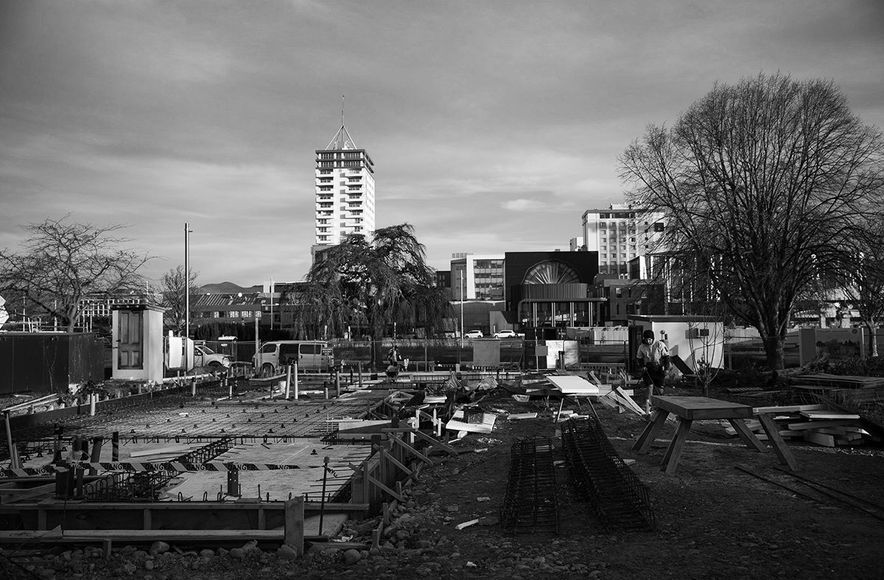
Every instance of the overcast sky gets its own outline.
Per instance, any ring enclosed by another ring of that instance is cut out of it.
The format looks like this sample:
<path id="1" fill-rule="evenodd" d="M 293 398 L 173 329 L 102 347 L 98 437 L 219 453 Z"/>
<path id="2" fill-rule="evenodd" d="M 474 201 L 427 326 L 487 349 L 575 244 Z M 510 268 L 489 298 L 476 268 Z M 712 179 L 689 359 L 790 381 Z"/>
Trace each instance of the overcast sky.
<path id="1" fill-rule="evenodd" d="M 718 81 L 733 82 L 763 71 L 835 80 L 863 121 L 884 128 L 884 3 L 880 0 L 696 1 L 388 1 L 77 1 L 1 0 L 0 19 L 0 247 L 18 248 L 25 225 L 70 214 L 73 221 L 102 225 L 125 224 L 130 247 L 157 256 L 143 272 L 153 279 L 184 261 L 184 222 L 191 224 L 191 261 L 201 283 L 232 281 L 242 285 L 304 279 L 314 232 L 314 150 L 324 148 L 341 124 L 341 95 L 345 95 L 345 123 L 355 142 L 375 160 L 377 227 L 411 222 L 434 268 L 446 270 L 452 252 L 494 253 L 567 249 L 570 238 L 580 235 L 582 212 L 624 200 L 616 158 L 651 123 L 671 122 Z"/>

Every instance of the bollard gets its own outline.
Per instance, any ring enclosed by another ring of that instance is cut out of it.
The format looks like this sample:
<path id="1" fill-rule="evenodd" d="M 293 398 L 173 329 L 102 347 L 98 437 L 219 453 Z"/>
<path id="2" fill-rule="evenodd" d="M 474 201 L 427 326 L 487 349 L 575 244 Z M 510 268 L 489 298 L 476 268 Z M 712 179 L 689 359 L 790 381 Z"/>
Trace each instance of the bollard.
<path id="1" fill-rule="evenodd" d="M 196 397 L 196 390 L 197 392 L 196 383 L 196 379 L 195 377 L 191 379 L 192 393 L 192 397 Z"/>
<path id="2" fill-rule="evenodd" d="M 335 375 L 335 379 L 336 397 L 340 397 L 341 393 L 340 386 L 340 372 L 336 370 Z"/>
<path id="3" fill-rule="evenodd" d="M 298 368 L 298 364 L 294 362 L 293 367 L 294 393 L 295 400 L 298 400 L 299 396 L 299 391 Z"/>
<path id="4" fill-rule="evenodd" d="M 362 365 L 361 361 L 359 362 L 358 363 L 358 384 L 359 388 L 362 388 Z"/>
<path id="5" fill-rule="evenodd" d="M 115 430 L 112 434 L 112 462 L 119 462 L 119 432 Z"/>
<path id="6" fill-rule="evenodd" d="M 97 394 L 93 393 L 89 395 L 90 413 L 90 417 L 94 417 L 96 413 L 96 406 Z"/>
<path id="7" fill-rule="evenodd" d="M 239 482 L 239 474 L 237 469 L 232 469 L 227 472 L 227 495 L 235 497 L 241 497 L 241 490 Z"/>

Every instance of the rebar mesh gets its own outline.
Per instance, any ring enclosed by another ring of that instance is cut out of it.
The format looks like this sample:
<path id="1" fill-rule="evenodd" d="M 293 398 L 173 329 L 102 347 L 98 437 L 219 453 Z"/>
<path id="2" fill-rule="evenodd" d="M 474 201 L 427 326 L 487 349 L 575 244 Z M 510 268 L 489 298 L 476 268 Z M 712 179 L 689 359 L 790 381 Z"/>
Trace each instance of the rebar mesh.
<path id="1" fill-rule="evenodd" d="M 588 501 L 592 509 L 604 527 L 608 529 L 641 530 L 654 529 L 655 519 L 651 508 L 647 489 L 618 455 L 609 441 L 596 417 L 592 416 L 586 419 L 570 419 L 562 424 L 562 435 L 563 447 L 572 481 L 579 495 Z"/>
<path id="2" fill-rule="evenodd" d="M 553 449 L 550 439 L 546 438 L 521 439 L 514 443 L 511 449 L 511 460 L 507 488 L 500 515 L 501 527 L 513 533 L 558 533 L 558 520 L 555 473 L 553 458 Z"/>

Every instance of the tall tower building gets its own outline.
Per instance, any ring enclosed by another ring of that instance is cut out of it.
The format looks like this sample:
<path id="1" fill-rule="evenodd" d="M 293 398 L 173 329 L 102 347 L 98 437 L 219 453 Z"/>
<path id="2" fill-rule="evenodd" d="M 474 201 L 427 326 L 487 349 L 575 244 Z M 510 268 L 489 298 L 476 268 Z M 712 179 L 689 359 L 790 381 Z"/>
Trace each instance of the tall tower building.
<path id="1" fill-rule="evenodd" d="M 657 251 L 664 227 L 663 214 L 634 208 L 625 204 L 613 204 L 607 209 L 590 209 L 583 213 L 583 237 L 585 250 L 599 252 L 599 273 L 617 274 L 622 277 L 628 277 L 627 263 L 637 256 Z"/>
<path id="2" fill-rule="evenodd" d="M 347 235 L 357 234 L 370 236 L 375 228 L 375 187 L 373 162 L 365 149 L 359 149 L 345 127 L 342 119 L 342 125 L 326 147 L 316 151 L 315 188 L 315 229 L 314 254 L 324 246 L 338 245 Z"/>

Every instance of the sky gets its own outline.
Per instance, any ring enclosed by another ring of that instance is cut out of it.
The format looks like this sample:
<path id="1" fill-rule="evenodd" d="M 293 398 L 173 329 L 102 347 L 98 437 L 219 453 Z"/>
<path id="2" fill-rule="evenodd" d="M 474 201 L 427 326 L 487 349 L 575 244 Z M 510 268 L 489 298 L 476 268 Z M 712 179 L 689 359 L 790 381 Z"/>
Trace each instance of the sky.
<path id="1" fill-rule="evenodd" d="M 879 0 L 702 0 L 464 1 L 206 0 L 0 0 L 0 247 L 16 251 L 26 235 L 24 226 L 52 218 L 100 226 L 125 225 L 126 247 L 154 257 L 141 272 L 154 281 L 184 261 L 184 223 L 190 227 L 190 262 L 201 284 L 231 281 L 241 285 L 302 280 L 309 269 L 314 230 L 314 151 L 325 147 L 341 125 L 342 94 L 346 128 L 376 162 L 376 227 L 411 223 L 432 267 L 447 270 L 452 253 L 568 250 L 570 239 L 580 235 L 583 211 L 622 202 L 626 186 L 619 178 L 619 154 L 651 124 L 670 123 L 718 82 L 732 83 L 763 72 L 832 80 L 841 88 L 852 110 L 868 124 L 884 127 L 884 3 Z"/>

